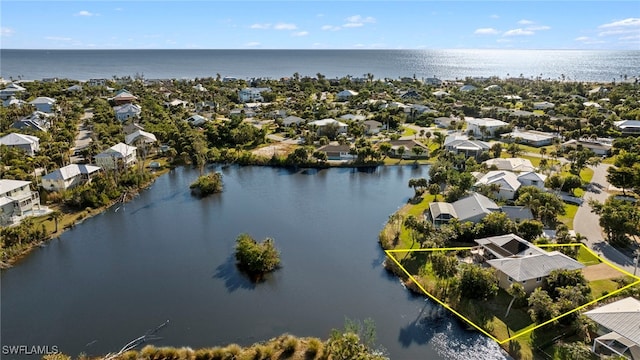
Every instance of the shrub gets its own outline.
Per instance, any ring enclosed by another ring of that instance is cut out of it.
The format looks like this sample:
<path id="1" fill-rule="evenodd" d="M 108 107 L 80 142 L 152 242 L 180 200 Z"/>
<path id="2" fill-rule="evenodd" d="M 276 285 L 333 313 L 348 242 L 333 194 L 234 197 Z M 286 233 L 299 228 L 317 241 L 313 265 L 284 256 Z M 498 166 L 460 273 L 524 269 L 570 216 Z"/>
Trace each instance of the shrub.
<path id="1" fill-rule="evenodd" d="M 298 344 L 298 339 L 294 337 L 290 336 L 288 336 L 284 342 L 283 353 L 285 356 L 289 357 L 294 354 L 297 348 Z"/>
<path id="2" fill-rule="evenodd" d="M 195 195 L 200 197 L 204 197 L 214 193 L 218 193 L 222 191 L 223 184 L 222 181 L 222 173 L 216 172 L 212 173 L 198 177 L 196 181 L 190 185 L 191 192 Z"/>
<path id="3" fill-rule="evenodd" d="M 308 342 L 307 348 L 305 354 L 309 357 L 315 358 L 315 357 L 321 353 L 323 347 L 323 343 L 320 340 L 316 338 L 311 338 Z"/>
<path id="4" fill-rule="evenodd" d="M 244 270 L 252 274 L 261 274 L 272 271 L 279 267 L 280 263 L 280 255 L 278 251 L 275 247 L 273 239 L 267 238 L 261 243 L 256 242 L 252 237 L 247 234 L 240 234 L 236 240 L 236 252 L 235 256 L 238 262 L 238 265 Z"/>

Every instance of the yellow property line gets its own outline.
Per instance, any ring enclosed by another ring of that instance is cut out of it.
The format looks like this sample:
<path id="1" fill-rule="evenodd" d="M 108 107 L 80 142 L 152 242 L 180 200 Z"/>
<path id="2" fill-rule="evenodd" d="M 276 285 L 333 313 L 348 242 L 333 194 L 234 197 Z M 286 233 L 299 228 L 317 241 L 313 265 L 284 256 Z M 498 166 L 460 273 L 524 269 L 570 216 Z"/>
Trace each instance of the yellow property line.
<path id="1" fill-rule="evenodd" d="M 640 284 L 640 277 L 635 276 L 604 259 L 580 242 L 579 244 L 541 244 L 536 246 L 543 248 L 548 247 L 570 247 L 581 246 L 603 263 L 622 273 L 635 279 L 636 281 L 632 283 L 569 311 L 535 326 L 518 333 L 504 340 L 500 340 L 472 321 L 426 290 L 400 263 L 392 254 L 398 253 L 448 251 L 469 250 L 473 247 L 438 248 L 428 249 L 407 249 L 385 250 L 385 252 L 390 259 L 397 264 L 400 268 L 409 278 L 423 293 L 482 333 L 500 344 L 503 344 L 533 331 L 548 324 L 555 322 L 564 317 L 587 307 L 632 287 Z"/>

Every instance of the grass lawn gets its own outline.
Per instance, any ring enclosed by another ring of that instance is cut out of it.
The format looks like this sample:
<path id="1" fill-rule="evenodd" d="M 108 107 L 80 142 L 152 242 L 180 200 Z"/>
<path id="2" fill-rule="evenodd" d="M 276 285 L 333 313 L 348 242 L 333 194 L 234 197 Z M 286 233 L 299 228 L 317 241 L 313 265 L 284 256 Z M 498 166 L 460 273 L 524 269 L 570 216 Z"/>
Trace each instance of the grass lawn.
<path id="1" fill-rule="evenodd" d="M 603 279 L 601 280 L 597 280 L 589 281 L 589 286 L 591 289 L 591 293 L 594 298 L 598 298 L 605 295 L 610 293 L 618 289 L 618 283 L 610 279 Z"/>
<path id="2" fill-rule="evenodd" d="M 413 129 L 408 127 L 403 127 L 404 132 L 403 130 L 402 136 L 411 136 L 416 134 L 416 130 Z"/>
<path id="3" fill-rule="evenodd" d="M 593 265 L 601 263 L 600 259 L 594 254 L 588 250 L 581 246 L 580 245 L 577 256 L 577 260 L 581 263 L 586 266 Z"/>
<path id="4" fill-rule="evenodd" d="M 575 217 L 576 213 L 578 209 L 578 205 L 570 204 L 566 204 L 565 202 L 565 208 L 566 214 L 564 215 L 559 215 L 558 217 L 558 221 L 562 222 L 563 224 L 567 225 L 570 230 L 573 229 L 573 221 Z"/>

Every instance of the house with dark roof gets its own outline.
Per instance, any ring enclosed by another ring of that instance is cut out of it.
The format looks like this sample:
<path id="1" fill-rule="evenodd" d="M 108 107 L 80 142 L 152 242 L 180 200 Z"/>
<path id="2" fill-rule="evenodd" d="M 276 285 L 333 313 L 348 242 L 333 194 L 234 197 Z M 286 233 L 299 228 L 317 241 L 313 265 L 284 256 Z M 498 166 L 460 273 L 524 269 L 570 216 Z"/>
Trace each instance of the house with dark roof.
<path id="1" fill-rule="evenodd" d="M 596 333 L 601 336 L 594 339 L 592 350 L 595 354 L 609 356 L 619 356 L 633 360 L 640 360 L 640 300 L 632 297 L 628 297 L 583 313 L 589 318 L 599 325 Z"/>
<path id="2" fill-rule="evenodd" d="M 422 143 L 412 139 L 407 139 L 403 140 L 399 139 L 397 140 L 390 140 L 389 142 L 391 145 L 391 149 L 388 154 L 390 157 L 408 159 L 416 158 L 413 148 L 418 147 L 422 148 L 422 152 L 420 157 L 428 157 L 429 151 L 428 147 Z M 401 147 L 404 150 L 400 150 Z"/>
<path id="3" fill-rule="evenodd" d="M 27 116 L 13 123 L 12 127 L 19 129 L 29 128 L 37 131 L 41 131 L 46 132 L 51 126 L 50 117 L 54 115 L 39 111 L 35 111 Z"/>
<path id="4" fill-rule="evenodd" d="M 542 286 L 546 277 L 555 270 L 575 270 L 582 269 L 584 265 L 562 253 L 557 251 L 548 252 L 514 234 L 501 235 L 474 240 L 479 246 L 472 250 L 472 254 L 476 259 L 480 259 L 490 266 L 495 269 L 499 286 L 507 291 L 515 281 L 523 285 L 525 292 L 530 293 L 536 288 Z"/>
<path id="5" fill-rule="evenodd" d="M 319 152 L 323 152 L 327 154 L 327 159 L 335 161 L 347 161 L 355 159 L 354 155 L 350 154 L 351 147 L 347 144 L 343 145 L 333 145 L 329 144 L 321 147 L 316 150 Z"/>
<path id="6" fill-rule="evenodd" d="M 131 103 L 137 100 L 137 97 L 135 96 L 125 89 L 122 89 L 117 92 L 115 96 L 111 99 L 116 105 L 120 105 L 124 104 Z"/>

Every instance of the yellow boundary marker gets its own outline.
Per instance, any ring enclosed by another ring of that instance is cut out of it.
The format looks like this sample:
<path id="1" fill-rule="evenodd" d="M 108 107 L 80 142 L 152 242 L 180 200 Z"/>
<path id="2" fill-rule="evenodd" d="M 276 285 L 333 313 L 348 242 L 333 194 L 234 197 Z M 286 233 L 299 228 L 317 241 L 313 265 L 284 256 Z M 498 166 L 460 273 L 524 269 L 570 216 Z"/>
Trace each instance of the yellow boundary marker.
<path id="1" fill-rule="evenodd" d="M 500 344 L 503 344 L 529 333 L 541 327 L 554 322 L 568 315 L 578 311 L 614 295 L 636 285 L 640 285 L 640 277 L 634 275 L 620 268 L 601 257 L 586 246 L 581 244 L 545 244 L 535 245 L 541 248 L 570 247 L 580 246 L 586 250 L 600 261 L 623 274 L 635 279 L 636 281 L 612 292 L 598 298 L 542 323 L 537 325 L 532 328 L 528 328 L 506 339 L 500 340 L 478 325 L 454 309 L 446 303 L 430 293 L 407 271 L 393 255 L 397 253 L 422 252 L 447 251 L 452 251 L 469 250 L 473 247 L 436 248 L 432 249 L 403 249 L 385 250 L 386 255 L 396 264 L 423 293 L 482 333 Z"/>

